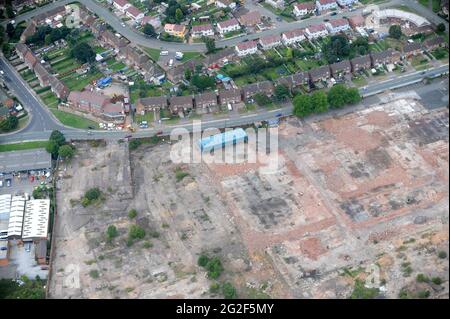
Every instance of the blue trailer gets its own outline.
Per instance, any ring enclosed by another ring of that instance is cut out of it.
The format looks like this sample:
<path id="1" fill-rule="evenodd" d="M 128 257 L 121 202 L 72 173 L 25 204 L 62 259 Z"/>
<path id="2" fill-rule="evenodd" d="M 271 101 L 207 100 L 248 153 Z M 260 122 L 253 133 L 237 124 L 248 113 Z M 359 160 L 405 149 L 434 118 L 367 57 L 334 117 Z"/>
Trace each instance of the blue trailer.
<path id="1" fill-rule="evenodd" d="M 223 133 L 218 134 L 209 136 L 198 140 L 198 145 L 202 152 L 208 152 L 214 149 L 222 148 L 227 145 L 234 144 L 242 141 L 246 141 L 248 137 L 247 133 L 241 128 L 236 129 L 227 131 Z"/>

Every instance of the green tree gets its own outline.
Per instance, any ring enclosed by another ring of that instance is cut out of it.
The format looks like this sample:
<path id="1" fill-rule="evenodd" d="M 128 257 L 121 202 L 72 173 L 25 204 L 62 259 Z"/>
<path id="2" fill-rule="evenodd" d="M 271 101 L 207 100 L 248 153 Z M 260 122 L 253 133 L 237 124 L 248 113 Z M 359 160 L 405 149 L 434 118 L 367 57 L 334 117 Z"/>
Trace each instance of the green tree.
<path id="1" fill-rule="evenodd" d="M 327 95 L 322 91 L 315 91 L 311 96 L 311 101 L 313 105 L 313 111 L 319 113 L 326 112 L 328 109 L 328 104 Z"/>
<path id="2" fill-rule="evenodd" d="M 185 71 L 184 75 L 186 80 L 190 81 L 192 76 L 192 72 L 191 69 L 187 68 Z"/>
<path id="3" fill-rule="evenodd" d="M 338 108 L 343 107 L 346 103 L 346 97 L 347 91 L 346 87 L 340 84 L 336 85 L 335 85 L 329 90 L 328 95 L 328 99 L 329 105 L 333 108 Z"/>
<path id="4" fill-rule="evenodd" d="M 45 46 L 46 45 L 48 45 L 52 43 L 52 41 L 53 43 L 52 38 L 50 34 L 47 34 L 44 39 Z"/>
<path id="5" fill-rule="evenodd" d="M 351 48 L 348 39 L 344 35 L 338 34 L 340 35 L 335 35 L 330 37 L 325 43 L 322 47 L 323 53 L 329 64 L 334 63 L 349 57 L 351 52 Z"/>
<path id="6" fill-rule="evenodd" d="M 216 48 L 215 40 L 213 38 L 207 37 L 203 37 L 203 41 L 205 44 L 207 49 L 207 53 L 211 53 L 215 52 Z"/>
<path id="7" fill-rule="evenodd" d="M 183 20 L 184 16 L 183 12 L 182 12 L 181 8 L 177 8 L 175 12 L 175 19 L 177 23 L 181 22 Z"/>
<path id="8" fill-rule="evenodd" d="M 441 33 L 445 32 L 446 28 L 444 23 L 439 23 L 436 27 L 436 31 L 439 33 Z"/>
<path id="9" fill-rule="evenodd" d="M 133 226 L 132 224 L 129 230 L 129 234 L 128 236 L 129 240 L 133 241 L 137 239 L 142 239 L 145 237 L 145 233 L 146 234 L 144 229 L 138 225 L 134 224 Z"/>
<path id="10" fill-rule="evenodd" d="M 7 118 L 0 122 L 0 131 L 5 131 L 5 132 L 13 130 L 17 128 L 18 124 L 18 120 L 16 116 L 8 116 Z"/>
<path id="11" fill-rule="evenodd" d="M 153 26 L 153 25 L 147 23 L 147 25 L 146 23 L 143 29 L 143 33 L 151 37 L 155 37 L 156 36 L 156 32 Z"/>
<path id="12" fill-rule="evenodd" d="M 191 78 L 191 84 L 196 87 L 201 91 L 202 91 L 208 88 L 213 88 L 215 85 L 215 81 L 214 77 L 205 76 L 196 74 Z"/>
<path id="13" fill-rule="evenodd" d="M 349 88 L 347 91 L 347 95 L 346 100 L 347 104 L 356 104 L 360 102 L 362 98 L 357 88 Z"/>
<path id="14" fill-rule="evenodd" d="M 312 113 L 313 112 L 311 98 L 309 95 L 301 94 L 299 94 L 294 97 L 293 102 L 294 107 L 293 110 L 293 114 L 297 116 L 298 117 L 304 117 Z"/>
<path id="15" fill-rule="evenodd" d="M 205 267 L 207 269 L 208 273 L 208 277 L 212 279 L 217 279 L 221 274 L 223 270 L 223 267 L 219 258 L 220 257 L 214 256 L 216 257 L 212 257 L 208 262 Z"/>
<path id="16" fill-rule="evenodd" d="M 274 93 L 276 100 L 281 101 L 285 100 L 289 95 L 289 89 L 284 85 L 276 85 Z"/>
<path id="17" fill-rule="evenodd" d="M 135 209 L 131 209 L 128 213 L 128 217 L 131 219 L 135 218 L 137 215 L 137 210 Z"/>
<path id="18" fill-rule="evenodd" d="M 37 275 L 34 281 L 25 276 L 19 277 L 22 282 L 20 285 L 16 280 L 6 279 L 0 279 L 0 299 L 45 299 L 45 290 L 44 286 L 46 282 L 38 277 Z"/>
<path id="19" fill-rule="evenodd" d="M 15 14 L 13 8 L 11 4 L 7 4 L 5 10 L 6 8 L 6 16 L 10 19 L 14 18 L 15 16 Z"/>
<path id="20" fill-rule="evenodd" d="M 53 140 L 49 140 L 49 141 L 46 146 L 46 148 L 47 152 L 51 154 L 53 159 L 56 159 L 58 155 L 59 145 Z"/>
<path id="21" fill-rule="evenodd" d="M 65 144 L 66 142 L 65 136 L 59 131 L 57 130 L 53 130 L 50 136 L 49 140 L 54 141 L 55 141 L 58 146 L 61 146 Z"/>
<path id="22" fill-rule="evenodd" d="M 222 288 L 222 292 L 224 296 L 225 299 L 235 299 L 237 296 L 236 290 L 232 284 L 228 282 L 227 282 L 223 284 Z"/>
<path id="23" fill-rule="evenodd" d="M 402 35 L 402 31 L 400 25 L 391 25 L 389 29 L 389 36 L 392 38 L 396 39 L 400 39 Z"/>
<path id="24" fill-rule="evenodd" d="M 100 198 L 101 194 L 101 192 L 99 188 L 95 187 L 96 188 L 92 188 L 87 191 L 86 192 L 84 196 L 86 198 L 90 201 L 96 200 Z"/>
<path id="25" fill-rule="evenodd" d="M 91 46 L 87 43 L 86 42 L 82 42 L 77 44 L 71 49 L 70 53 L 72 57 L 76 59 L 82 63 L 91 63 L 95 61 L 95 57 L 96 55 L 94 51 Z"/>
<path id="26" fill-rule="evenodd" d="M 58 152 L 59 156 L 65 159 L 70 159 L 73 157 L 74 153 L 74 149 L 69 145 L 63 145 L 59 148 Z"/>
<path id="27" fill-rule="evenodd" d="M 115 225 L 109 225 L 106 232 L 108 241 L 110 241 L 114 238 L 118 236 L 118 231 Z"/>
<path id="28" fill-rule="evenodd" d="M 13 24 L 12 23 L 8 23 L 6 26 L 6 32 L 9 38 L 13 37 L 15 30 L 15 28 Z"/>
<path id="29" fill-rule="evenodd" d="M 199 266 L 204 267 L 208 264 L 209 260 L 208 256 L 204 254 L 203 254 L 199 256 L 198 261 L 199 262 L 197 262 Z"/>
<path id="30" fill-rule="evenodd" d="M 256 102 L 259 106 L 266 106 L 270 104 L 271 102 L 270 98 L 266 95 L 262 93 L 256 93 L 253 97 Z"/>

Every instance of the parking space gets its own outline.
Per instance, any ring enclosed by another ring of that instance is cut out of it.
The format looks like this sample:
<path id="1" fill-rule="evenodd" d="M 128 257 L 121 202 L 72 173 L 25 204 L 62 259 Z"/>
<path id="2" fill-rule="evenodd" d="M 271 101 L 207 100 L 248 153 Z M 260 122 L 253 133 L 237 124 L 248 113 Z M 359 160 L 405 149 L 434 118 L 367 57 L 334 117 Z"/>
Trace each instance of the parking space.
<path id="1" fill-rule="evenodd" d="M 38 265 L 35 256 L 35 251 L 36 245 L 33 243 L 23 243 L 16 241 L 11 240 L 9 243 L 9 261 L 8 265 L 0 267 L 0 278 L 18 278 L 24 275 L 30 278 L 36 278 L 37 275 L 42 279 L 46 279 L 48 274 L 48 269 L 43 269 L 48 267 Z"/>

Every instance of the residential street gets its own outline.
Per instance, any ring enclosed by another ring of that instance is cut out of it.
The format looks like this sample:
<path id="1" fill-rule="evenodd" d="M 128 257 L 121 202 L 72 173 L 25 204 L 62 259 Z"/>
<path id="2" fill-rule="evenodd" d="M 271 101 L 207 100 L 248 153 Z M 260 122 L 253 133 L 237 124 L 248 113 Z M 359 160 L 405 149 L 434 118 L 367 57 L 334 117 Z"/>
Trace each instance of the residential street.
<path id="1" fill-rule="evenodd" d="M 102 18 L 118 32 L 131 41 L 139 45 L 146 47 L 177 51 L 195 51 L 202 52 L 206 50 L 205 44 L 199 43 L 187 44 L 161 41 L 153 38 L 149 38 L 131 28 L 122 26 L 122 21 L 115 15 L 106 8 L 94 0 L 77 0 L 82 4 Z M 329 15 L 314 16 L 308 19 L 289 23 L 276 21 L 275 15 L 268 10 L 250 1 L 245 4 L 250 9 L 257 9 L 262 15 L 266 15 L 270 12 L 272 21 L 276 22 L 276 27 L 272 29 L 261 32 L 224 40 L 216 40 L 216 47 L 228 47 L 233 46 L 245 40 L 250 40 L 259 38 L 263 36 L 277 34 L 297 28 L 305 27 L 311 24 L 317 24 L 322 22 L 326 19 L 330 19 Z M 444 22 L 448 30 L 448 23 L 428 9 L 424 7 L 415 1 L 401 0 L 392 0 L 378 5 L 379 9 L 404 4 L 412 8 L 434 23 Z M 74 2 L 70 0 L 59 0 L 47 5 L 36 9 L 19 16 L 15 19 L 17 23 L 28 20 L 36 15 L 54 8 L 58 6 Z M 344 11 L 332 17 L 334 19 L 361 14 L 364 8 L 360 8 L 352 12 Z"/>

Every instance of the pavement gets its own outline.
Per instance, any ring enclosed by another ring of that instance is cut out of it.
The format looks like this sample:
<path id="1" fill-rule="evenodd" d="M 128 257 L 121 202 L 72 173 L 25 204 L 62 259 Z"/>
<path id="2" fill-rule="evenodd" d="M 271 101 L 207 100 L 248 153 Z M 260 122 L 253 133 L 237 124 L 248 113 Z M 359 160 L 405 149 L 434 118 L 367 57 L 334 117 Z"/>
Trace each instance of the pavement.
<path id="1" fill-rule="evenodd" d="M 449 66 L 445 65 L 440 67 L 404 75 L 388 80 L 367 85 L 366 87 L 360 88 L 360 93 L 364 96 L 363 103 L 365 106 L 370 100 L 375 104 L 380 101 L 373 96 L 379 93 L 414 84 L 419 83 L 425 78 L 433 78 L 449 72 Z M 63 128 L 59 130 L 65 135 L 67 139 L 101 139 L 112 140 L 124 138 L 129 135 L 137 138 L 154 136 L 158 131 L 162 131 L 163 135 L 169 135 L 176 128 L 183 130 L 192 131 L 193 128 L 191 123 L 167 126 L 161 129 L 147 129 L 138 131 L 134 133 L 123 131 L 93 131 Z M 243 126 L 257 122 L 275 118 L 279 113 L 283 116 L 288 116 L 292 115 L 292 105 L 288 105 L 278 109 L 245 115 L 237 114 L 230 114 L 226 119 L 220 119 L 206 120 L 201 122 L 201 129 L 212 128 L 219 128 Z M 47 140 L 51 133 L 51 130 L 41 131 L 35 131 L 29 130 L 13 134 L 4 135 L 0 136 L 0 143 L 14 143 L 37 140 Z M 448 105 L 448 101 L 442 101 L 441 106 Z M 436 90 L 442 92 L 443 88 L 436 86 Z M 40 106 L 42 109 L 46 106 Z"/>

